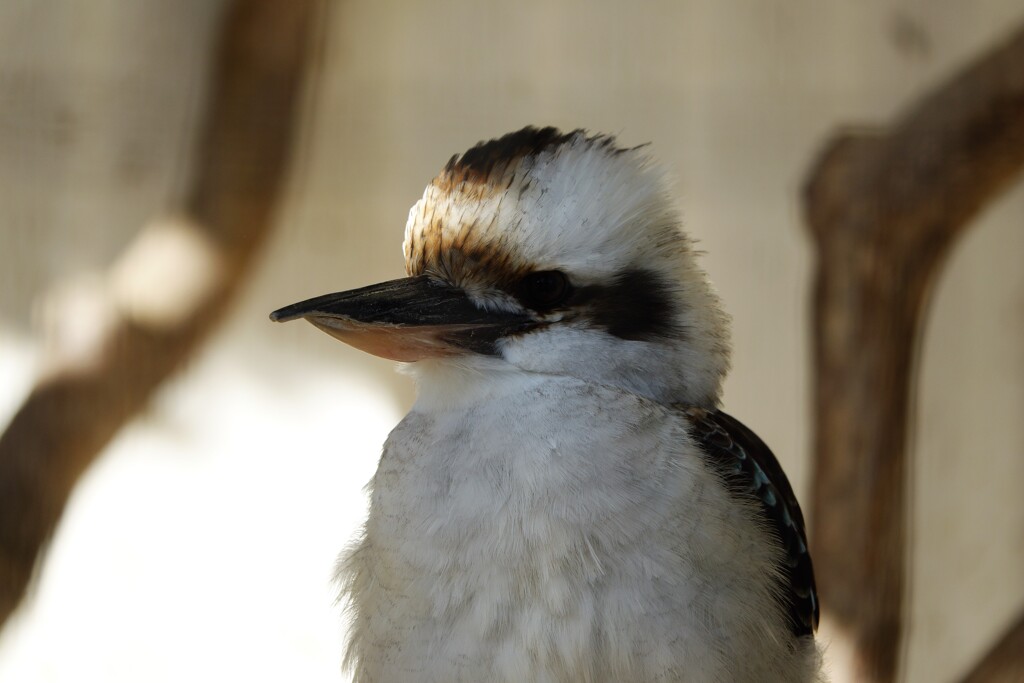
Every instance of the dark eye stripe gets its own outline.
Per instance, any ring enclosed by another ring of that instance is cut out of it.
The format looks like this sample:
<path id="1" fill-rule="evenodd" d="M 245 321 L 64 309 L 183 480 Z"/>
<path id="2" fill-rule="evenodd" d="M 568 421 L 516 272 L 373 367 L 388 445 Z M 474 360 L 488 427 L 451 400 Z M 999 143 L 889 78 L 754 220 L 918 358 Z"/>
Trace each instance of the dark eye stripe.
<path id="1" fill-rule="evenodd" d="M 628 269 L 619 273 L 609 285 L 593 285 L 579 288 L 568 302 L 570 306 L 579 307 L 597 325 L 604 328 L 612 335 L 623 339 L 643 341 L 662 337 L 677 336 L 680 332 L 675 323 L 676 304 L 667 281 L 652 271 L 641 269 Z"/>

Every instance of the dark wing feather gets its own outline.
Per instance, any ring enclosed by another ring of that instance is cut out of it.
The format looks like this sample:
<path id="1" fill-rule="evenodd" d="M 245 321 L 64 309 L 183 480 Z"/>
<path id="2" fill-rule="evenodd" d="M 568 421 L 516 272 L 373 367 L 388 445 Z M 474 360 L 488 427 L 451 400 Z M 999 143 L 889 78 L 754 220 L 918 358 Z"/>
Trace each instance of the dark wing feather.
<path id="1" fill-rule="evenodd" d="M 737 495 L 753 497 L 758 501 L 770 528 L 774 530 L 785 551 L 783 571 L 784 580 L 783 593 L 792 629 L 797 636 L 812 634 L 818 625 L 819 609 L 812 564 L 807 544 L 804 521 L 797 499 L 779 463 L 767 445 L 746 426 L 724 412 L 690 408 L 685 411 L 691 420 L 691 434 L 700 445 L 712 464 L 723 476 L 731 492 Z"/>

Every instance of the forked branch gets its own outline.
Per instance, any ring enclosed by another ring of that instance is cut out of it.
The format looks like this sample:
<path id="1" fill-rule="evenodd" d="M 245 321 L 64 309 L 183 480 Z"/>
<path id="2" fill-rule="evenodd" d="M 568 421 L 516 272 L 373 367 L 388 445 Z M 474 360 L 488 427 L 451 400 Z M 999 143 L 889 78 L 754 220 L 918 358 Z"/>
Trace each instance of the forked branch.
<path id="1" fill-rule="evenodd" d="M 930 290 L 952 246 L 980 210 L 1009 186 L 1024 166 L 1024 28 L 1011 37 L 924 96 L 887 128 L 845 132 L 829 143 L 809 174 L 804 197 L 806 217 L 817 251 L 813 309 L 814 412 L 814 479 L 811 510 L 815 559 L 823 605 L 853 639 L 856 681 L 895 681 L 903 626 L 906 538 L 907 442 L 919 332 Z"/>

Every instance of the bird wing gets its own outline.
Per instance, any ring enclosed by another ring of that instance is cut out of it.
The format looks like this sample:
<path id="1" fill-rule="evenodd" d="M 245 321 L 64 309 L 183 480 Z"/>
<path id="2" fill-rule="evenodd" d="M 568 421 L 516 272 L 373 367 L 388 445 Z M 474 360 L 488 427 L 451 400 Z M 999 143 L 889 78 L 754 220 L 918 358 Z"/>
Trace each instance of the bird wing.
<path id="1" fill-rule="evenodd" d="M 709 461 L 722 475 L 732 494 L 757 499 L 770 529 L 774 531 L 783 547 L 783 595 L 793 633 L 798 636 L 813 634 L 818 625 L 819 607 L 812 564 L 807 544 L 804 520 L 800 507 L 789 482 L 779 463 L 767 445 L 752 431 L 736 419 L 721 411 L 709 411 L 698 408 L 687 408 L 685 412 L 691 420 L 691 435 L 698 442 Z"/>

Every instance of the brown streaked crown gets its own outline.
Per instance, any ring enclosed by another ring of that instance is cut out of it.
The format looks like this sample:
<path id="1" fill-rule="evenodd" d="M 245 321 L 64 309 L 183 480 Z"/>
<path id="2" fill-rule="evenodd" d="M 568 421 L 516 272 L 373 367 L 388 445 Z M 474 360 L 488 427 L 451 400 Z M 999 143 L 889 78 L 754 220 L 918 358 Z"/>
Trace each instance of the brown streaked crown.
<path id="1" fill-rule="evenodd" d="M 456 284 L 466 285 L 466 276 L 488 274 L 493 283 L 494 277 L 512 281 L 532 269 L 534 264 L 526 263 L 494 224 L 508 218 L 508 211 L 498 212 L 502 204 L 511 209 L 507 201 L 484 208 L 493 200 L 502 200 L 506 194 L 511 194 L 516 205 L 533 186 L 532 170 L 542 157 L 558 155 L 567 148 L 596 149 L 614 155 L 621 152 L 612 136 L 598 134 L 590 136 L 581 128 L 564 134 L 556 128 L 528 126 L 498 138 L 480 142 L 460 155 L 454 155 L 428 186 L 423 198 L 411 211 L 404 248 L 408 273 L 413 276 L 429 271 Z"/>
<path id="2" fill-rule="evenodd" d="M 434 186 L 451 188 L 462 183 L 484 184 L 501 178 L 508 169 L 526 157 L 534 157 L 551 148 L 556 147 L 569 141 L 577 135 L 584 136 L 585 132 L 581 128 L 565 134 L 553 127 L 536 128 L 531 125 L 522 129 L 488 141 L 482 141 L 461 155 L 453 155 L 440 174 L 433 182 Z"/>

